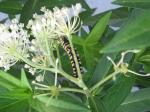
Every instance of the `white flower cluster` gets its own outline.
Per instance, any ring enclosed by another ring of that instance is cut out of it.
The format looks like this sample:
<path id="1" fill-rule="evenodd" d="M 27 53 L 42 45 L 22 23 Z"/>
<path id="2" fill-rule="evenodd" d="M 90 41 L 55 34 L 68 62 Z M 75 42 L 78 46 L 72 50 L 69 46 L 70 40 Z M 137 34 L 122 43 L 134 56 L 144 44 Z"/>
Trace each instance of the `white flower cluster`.
<path id="1" fill-rule="evenodd" d="M 0 67 L 2 67 L 6 70 L 7 70 L 19 60 L 23 60 L 23 61 L 31 59 L 31 63 L 25 63 L 29 66 L 26 68 L 28 68 L 32 74 L 36 73 L 36 68 L 29 64 L 38 64 L 38 66 L 51 67 L 55 68 L 55 62 L 57 57 L 54 56 L 54 49 L 55 51 L 58 44 L 58 41 L 59 37 L 64 36 L 67 38 L 69 38 L 71 34 L 75 33 L 79 30 L 81 26 L 81 22 L 79 17 L 78 14 L 79 14 L 81 10 L 81 6 L 80 4 L 76 4 L 76 5 L 71 7 L 71 8 L 64 7 L 60 9 L 56 6 L 51 12 L 50 10 L 45 8 L 46 7 L 42 7 L 41 10 L 44 13 L 40 15 L 35 14 L 33 15 L 33 19 L 29 21 L 27 27 L 30 31 L 30 35 L 28 31 L 24 29 L 24 25 L 18 22 L 16 19 L 12 20 L 11 24 L 9 25 L 0 24 Z M 32 35 L 33 39 L 29 42 L 29 36 Z"/>
<path id="2" fill-rule="evenodd" d="M 78 3 L 70 8 L 64 7 L 60 9 L 57 7 L 53 8 L 53 12 L 48 9 L 47 9 L 44 7 L 41 8 L 41 11 L 45 14 L 40 15 L 34 14 L 33 19 L 29 21 L 28 28 L 30 28 L 32 32 L 33 35 L 37 38 L 41 37 L 42 38 L 41 36 L 46 35 L 49 37 L 47 38 L 56 38 L 58 36 L 68 36 L 72 34 L 72 33 L 76 33 L 79 29 L 81 25 L 81 22 L 79 16 L 78 16 L 81 10 L 81 4 Z"/>
<path id="3" fill-rule="evenodd" d="M 19 54 L 20 54 L 25 57 L 28 57 L 28 47 L 29 43 L 27 31 L 26 32 L 23 28 L 24 26 L 23 24 L 19 24 L 17 20 L 15 19 L 13 20 L 12 21 L 10 26 L 9 26 L 1 24 L 0 25 L 0 67 L 4 67 L 5 70 L 7 70 L 19 60 L 16 55 Z"/>
<path id="4" fill-rule="evenodd" d="M 78 15 L 79 14 L 81 10 L 81 6 L 80 4 L 76 4 L 76 5 L 71 7 L 71 8 L 64 7 L 60 9 L 57 7 L 53 8 L 53 11 L 49 11 L 51 10 L 44 8 L 46 7 L 42 7 L 41 10 L 44 13 L 40 15 L 35 14 L 33 15 L 33 19 L 30 20 L 27 26 L 27 28 L 31 30 L 31 34 L 35 37 L 34 38 L 31 43 L 30 49 L 34 54 L 34 58 L 31 60 L 35 62 L 34 63 L 42 64 L 49 66 L 54 66 L 55 64 L 55 59 L 51 58 L 52 56 L 53 58 L 53 51 L 58 44 L 59 37 L 64 36 L 69 38 L 71 34 L 76 33 L 80 28 L 81 22 Z"/>
<path id="5" fill-rule="evenodd" d="M 55 65 L 56 59 L 52 57 L 54 57 L 54 56 L 53 52 L 58 45 L 58 43 L 59 37 L 64 36 L 68 38 L 69 38 L 71 34 L 75 33 L 79 30 L 81 26 L 81 22 L 79 16 L 78 16 L 81 10 L 81 6 L 80 4 L 76 4 L 76 5 L 71 7 L 71 8 L 64 7 L 60 9 L 57 7 L 53 8 L 53 11 L 49 11 L 51 10 L 44 8 L 46 7 L 42 7 L 41 10 L 43 14 L 40 15 L 36 14 L 33 15 L 33 19 L 29 20 L 27 27 L 27 28 L 31 30 L 31 34 L 33 35 L 34 39 L 32 39 L 31 43 L 30 50 L 33 54 L 32 58 L 32 62 L 33 62 L 41 66 L 52 67 L 56 66 Z M 39 71 L 32 67 L 28 65 L 24 66 L 29 69 L 29 72 L 33 75 L 35 75 L 37 72 L 39 75 Z M 42 75 L 37 76 L 36 81 L 42 81 L 44 77 L 45 71 L 40 71 L 40 74 Z"/>
<path id="6" fill-rule="evenodd" d="M 64 7 L 61 9 L 60 9 L 56 7 L 52 10 L 54 10 L 53 14 L 54 16 L 53 15 L 55 22 L 55 23 L 57 30 L 54 31 L 60 36 L 65 36 L 69 37 L 72 34 L 77 32 L 77 30 L 78 32 L 80 28 L 82 23 L 80 20 L 79 16 L 78 16 L 81 10 L 81 4 L 76 4 L 76 6 L 72 6 L 72 8 L 68 8 Z"/>

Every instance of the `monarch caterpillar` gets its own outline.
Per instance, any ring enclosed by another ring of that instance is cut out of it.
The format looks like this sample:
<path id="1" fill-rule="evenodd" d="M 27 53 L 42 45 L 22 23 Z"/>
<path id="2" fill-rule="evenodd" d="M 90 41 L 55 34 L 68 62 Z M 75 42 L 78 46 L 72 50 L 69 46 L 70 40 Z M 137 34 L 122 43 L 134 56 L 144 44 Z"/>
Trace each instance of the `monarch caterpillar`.
<path id="1" fill-rule="evenodd" d="M 68 40 L 64 37 L 61 37 L 60 40 L 60 42 L 64 50 L 65 50 L 69 57 L 73 71 L 73 76 L 77 78 L 78 77 L 76 63 L 75 65 L 75 60 L 73 55 L 71 47 Z M 81 61 L 78 52 L 77 54 L 77 50 L 75 48 L 75 52 L 78 62 L 81 73 L 83 73 L 83 70 L 81 66 L 82 66 L 81 63 Z"/>

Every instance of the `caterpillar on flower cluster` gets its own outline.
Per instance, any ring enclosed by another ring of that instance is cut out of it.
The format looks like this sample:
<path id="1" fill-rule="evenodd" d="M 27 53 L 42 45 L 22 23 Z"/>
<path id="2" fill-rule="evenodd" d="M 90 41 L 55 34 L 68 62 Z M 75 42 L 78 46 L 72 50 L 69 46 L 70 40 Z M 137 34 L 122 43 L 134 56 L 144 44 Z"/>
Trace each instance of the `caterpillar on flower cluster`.
<path id="1" fill-rule="evenodd" d="M 60 41 L 61 45 L 65 51 L 68 55 L 70 60 L 73 71 L 73 76 L 77 78 L 78 77 L 77 68 L 75 62 L 74 55 L 73 55 L 71 47 L 68 40 L 64 37 L 60 37 Z M 83 74 L 83 71 L 81 62 L 78 52 L 77 54 L 77 50 L 75 48 L 75 52 L 78 62 L 81 73 Z"/>

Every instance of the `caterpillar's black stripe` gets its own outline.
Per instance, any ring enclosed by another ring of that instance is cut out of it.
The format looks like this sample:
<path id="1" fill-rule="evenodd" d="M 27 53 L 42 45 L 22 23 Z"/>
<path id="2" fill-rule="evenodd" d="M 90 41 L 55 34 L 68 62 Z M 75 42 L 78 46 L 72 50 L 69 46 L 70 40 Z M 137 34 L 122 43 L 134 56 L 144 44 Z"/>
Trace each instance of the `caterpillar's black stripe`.
<path id="1" fill-rule="evenodd" d="M 76 63 L 75 65 L 75 60 L 73 55 L 72 50 L 70 46 L 69 41 L 64 37 L 60 37 L 60 42 L 62 46 L 68 55 L 71 62 L 72 67 L 73 71 L 73 75 L 74 77 L 78 77 Z M 78 61 L 81 73 L 83 73 L 83 71 L 81 65 L 81 61 L 78 53 L 77 52 L 76 48 L 75 50 L 76 56 Z"/>

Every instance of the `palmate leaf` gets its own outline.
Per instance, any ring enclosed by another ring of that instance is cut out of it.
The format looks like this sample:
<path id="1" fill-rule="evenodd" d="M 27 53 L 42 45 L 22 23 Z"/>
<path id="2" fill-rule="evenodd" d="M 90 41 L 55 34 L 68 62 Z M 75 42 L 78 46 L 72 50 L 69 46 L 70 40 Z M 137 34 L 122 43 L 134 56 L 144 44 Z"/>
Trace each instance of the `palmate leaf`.
<path id="1" fill-rule="evenodd" d="M 15 88 L 16 88 L 20 87 L 21 83 L 20 80 L 17 79 L 9 74 L 2 71 L 0 71 L 0 86 L 4 86 L 3 87 L 8 89 L 11 90 Z"/>
<path id="2" fill-rule="evenodd" d="M 92 95 L 89 99 L 90 109 L 91 107 L 92 112 L 107 112 L 104 106 L 102 101 L 99 97 L 95 96 L 94 98 Z"/>
<path id="3" fill-rule="evenodd" d="M 1 71 L 0 72 L 0 86 L 4 86 L 2 87 L 9 89 L 7 90 L 12 90 L 16 88 L 26 88 L 32 90 L 32 89 L 29 83 L 25 74 L 24 70 L 22 68 L 21 78 L 21 82 L 20 80 L 5 72 Z"/>
<path id="4" fill-rule="evenodd" d="M 91 45 L 97 44 L 100 39 L 101 38 L 103 33 L 104 33 L 105 29 L 108 24 L 111 14 L 111 12 L 108 13 L 101 18 L 99 20 L 92 30 L 88 36 L 85 41 L 85 44 L 90 46 Z"/>
<path id="5" fill-rule="evenodd" d="M 85 79 L 88 80 L 92 77 L 92 73 L 94 70 L 95 64 L 95 60 L 100 57 L 98 56 L 100 55 L 99 52 L 102 45 L 100 44 L 100 40 L 104 32 L 106 27 L 107 27 L 111 14 L 111 12 L 109 12 L 107 13 L 99 19 L 98 23 L 95 25 L 91 32 L 87 37 L 85 40 L 85 38 L 81 38 L 76 36 L 73 36 L 73 43 L 82 47 L 83 48 L 85 63 L 86 61 L 86 66 L 88 70 L 88 75 L 85 75 Z"/>
<path id="6" fill-rule="evenodd" d="M 150 46 L 149 42 L 150 40 L 150 18 L 149 20 L 150 16 L 149 10 L 143 10 L 145 11 L 141 11 L 136 17 L 133 17 L 130 19 L 128 21 L 120 30 L 108 44 L 108 45 L 105 46 L 101 51 L 102 53 L 111 52 L 116 52 L 129 49 L 137 49 L 144 48 L 148 46 Z"/>
<path id="7" fill-rule="evenodd" d="M 26 88 L 30 89 L 31 92 L 32 90 L 32 89 L 29 83 L 24 70 L 23 68 L 21 71 L 21 85 Z"/>
<path id="8" fill-rule="evenodd" d="M 146 112 L 150 111 L 150 97 L 149 92 L 150 94 L 150 88 L 144 88 L 146 89 L 142 89 L 136 92 L 130 94 L 126 99 L 117 110 L 116 112 Z"/>
<path id="9" fill-rule="evenodd" d="M 102 35 L 104 32 L 106 27 L 107 27 L 109 19 L 110 19 L 111 13 L 110 11 L 109 13 L 108 13 L 99 19 L 98 23 L 95 25 L 91 32 L 88 36 L 84 42 L 83 47 L 85 57 L 86 63 L 87 68 L 89 73 L 92 73 L 95 66 L 95 60 L 98 55 L 99 55 L 99 51 L 101 47 L 101 45 L 99 41 L 101 39 Z M 92 76 L 88 76 L 89 78 Z"/>
<path id="10" fill-rule="evenodd" d="M 117 4 L 125 6 L 139 8 L 143 8 L 147 9 L 150 8 L 150 1 L 148 0 L 116 0 L 112 3 Z"/>
<path id="11" fill-rule="evenodd" d="M 119 7 L 121 8 L 113 9 L 112 12 L 112 16 L 110 20 L 110 26 L 116 27 L 120 27 L 122 24 L 123 22 L 124 24 L 124 20 L 125 22 L 130 15 L 132 11 L 133 10 L 126 7 Z"/>
<path id="12" fill-rule="evenodd" d="M 72 110 L 68 109 L 62 108 L 52 106 L 48 106 L 43 102 L 39 101 L 38 99 L 34 99 L 34 103 L 33 101 L 31 107 L 32 105 L 32 109 L 33 108 L 38 112 L 85 112 L 83 111 Z"/>
<path id="13" fill-rule="evenodd" d="M 107 75 L 109 71 L 112 66 L 112 65 L 108 59 L 107 60 L 107 56 L 111 57 L 113 60 L 116 58 L 116 54 L 106 54 L 104 55 L 99 59 L 98 63 L 95 68 L 94 72 L 89 82 L 87 83 L 90 85 L 92 85 L 101 80 Z"/>
<path id="14" fill-rule="evenodd" d="M 29 107 L 28 99 L 31 98 L 31 93 L 25 89 L 17 89 L 9 91 L 8 90 L 4 92 L 3 90 L 0 94 L 0 111 L 3 112 L 26 112 L 30 110 L 30 105 Z M 2 89 L 1 87 L 0 89 Z"/>
<path id="15" fill-rule="evenodd" d="M 119 105 L 123 102 L 130 92 L 132 87 L 134 83 L 134 79 L 131 77 L 127 77 L 124 76 L 120 77 L 116 83 L 108 90 L 106 94 L 103 98 L 104 105 L 107 111 L 108 112 L 115 112 Z"/>
<path id="16" fill-rule="evenodd" d="M 95 25 L 92 23 L 95 23 L 97 19 L 98 22 L 99 17 L 94 21 L 92 20 L 93 18 L 92 14 L 94 13 L 95 9 L 89 9 L 85 11 L 84 10 L 81 14 L 80 12 L 80 17 L 83 22 L 83 25 Z"/>
<path id="17" fill-rule="evenodd" d="M 53 98 L 41 96 L 37 97 L 37 101 L 36 102 L 32 102 L 32 107 L 36 109 L 37 105 L 41 105 L 40 109 L 39 107 L 38 110 L 43 109 L 43 106 L 48 108 L 43 110 L 45 110 L 45 112 L 51 111 L 52 112 L 71 112 L 69 111 L 74 112 L 90 112 L 90 110 L 80 101 L 75 98 L 74 98 L 69 95 L 65 96 L 67 95 L 64 96 L 62 95 L 57 98 Z"/>
<path id="18" fill-rule="evenodd" d="M 30 110 L 31 109 L 29 105 L 29 99 L 31 99 L 32 94 L 31 90 L 32 90 L 30 87 L 26 77 L 25 73 L 22 72 L 22 74 L 21 81 L 11 75 L 6 73 L 2 71 L 0 71 L 0 92 L 1 90 L 0 95 L 0 111 L 5 112 L 26 112 Z"/>

